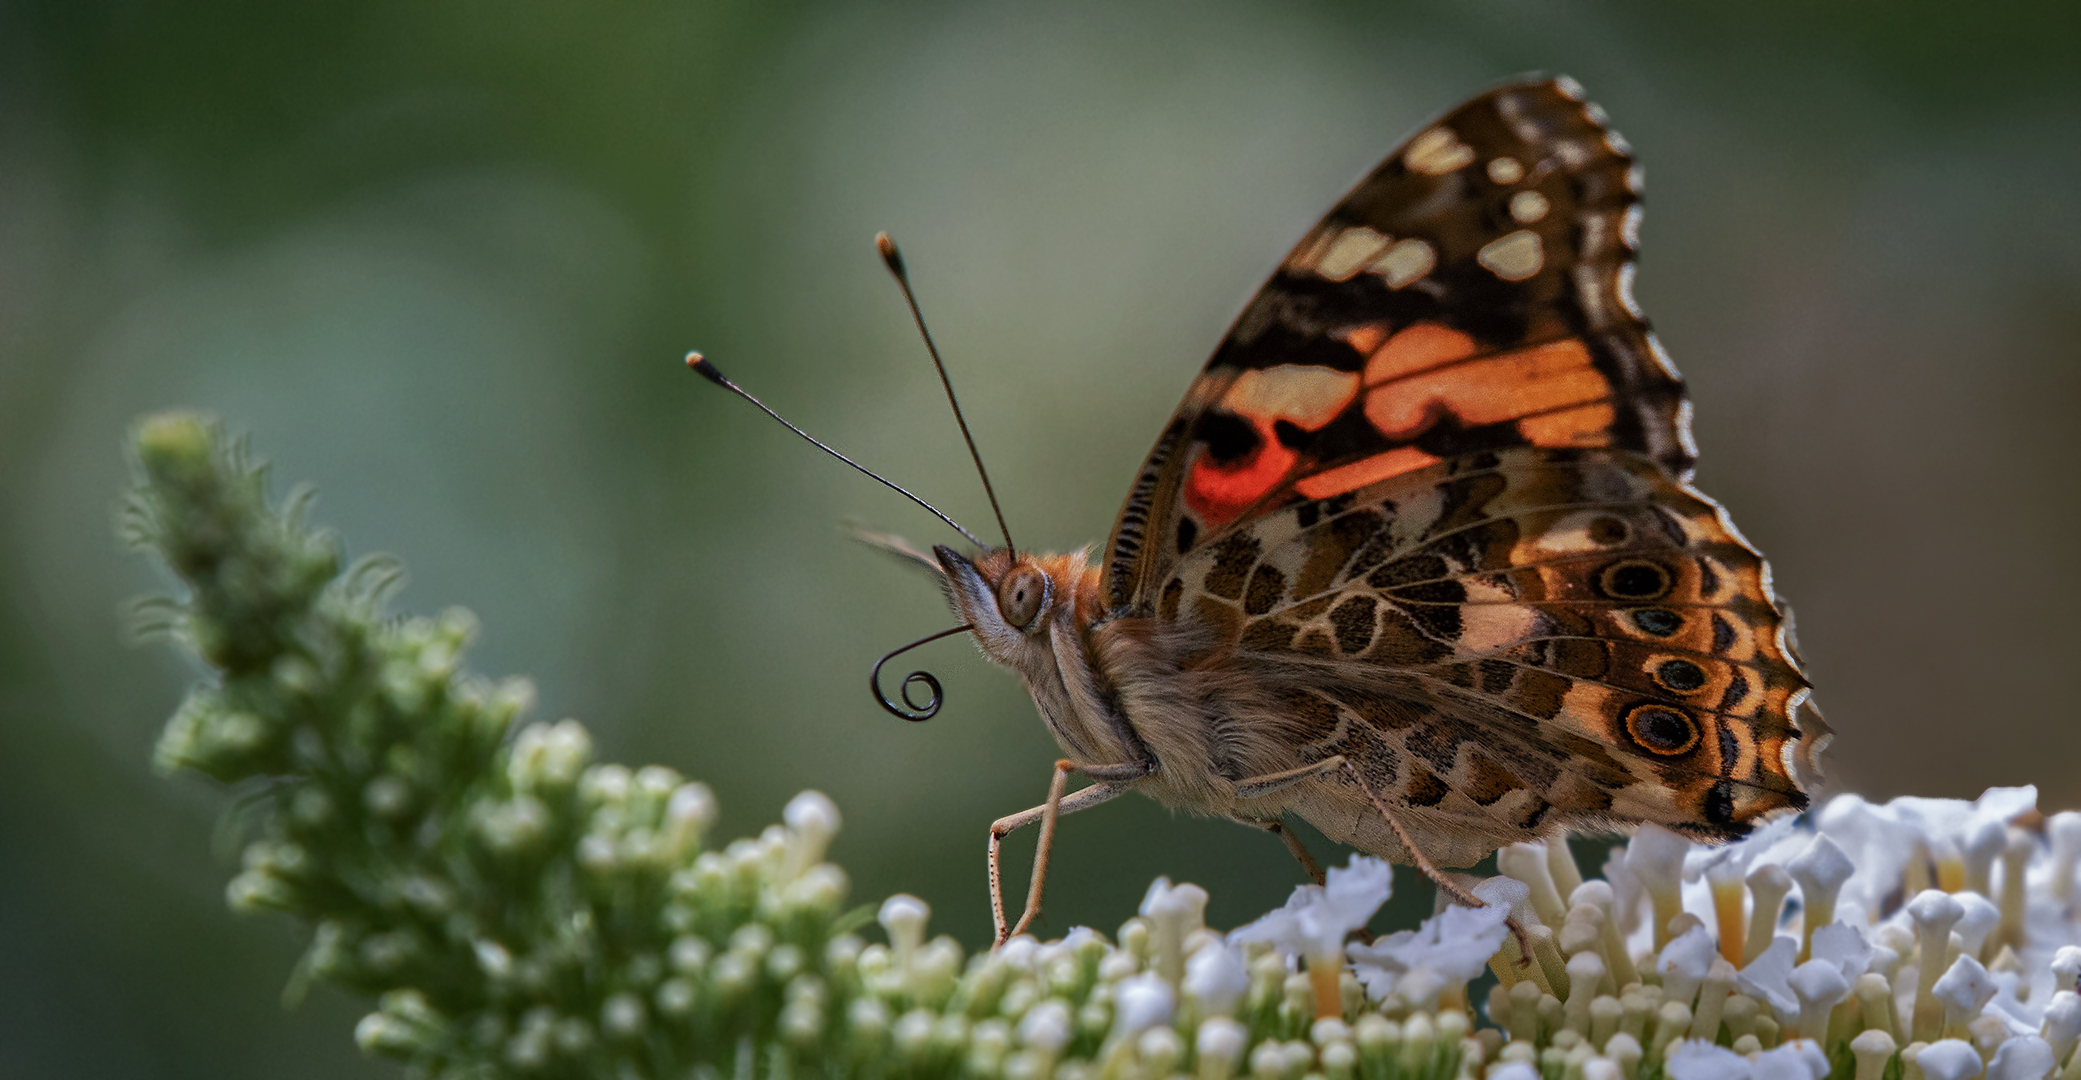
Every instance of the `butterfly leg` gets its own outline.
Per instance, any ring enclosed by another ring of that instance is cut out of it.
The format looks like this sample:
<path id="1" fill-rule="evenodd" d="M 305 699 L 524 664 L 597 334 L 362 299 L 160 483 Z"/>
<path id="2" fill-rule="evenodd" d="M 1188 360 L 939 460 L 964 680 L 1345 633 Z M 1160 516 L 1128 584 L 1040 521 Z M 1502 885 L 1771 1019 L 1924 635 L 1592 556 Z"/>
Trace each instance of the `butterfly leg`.
<path id="1" fill-rule="evenodd" d="M 1127 784 L 1103 780 L 1065 796 L 1066 781 L 1071 771 L 1097 772 L 1108 778 L 1130 779 L 1147 773 L 1148 769 L 1138 765 L 1113 768 L 1081 769 L 1062 759 L 1055 766 L 1046 803 L 998 820 L 991 825 L 988 846 L 988 872 L 995 937 L 993 949 L 1024 929 L 1039 911 L 1056 821 L 1060 816 L 1106 802 L 1127 790 Z M 1038 821 L 1042 827 L 1025 908 L 1017 925 L 1008 927 L 1003 897 L 1001 865 L 1001 843 L 1005 835 Z"/>
<path id="2" fill-rule="evenodd" d="M 1372 789 L 1354 767 L 1346 761 L 1343 766 L 1374 808 L 1382 815 L 1408 852 L 1414 865 L 1435 883 L 1438 889 L 1467 906 L 1479 908 L 1487 906 L 1487 902 L 1474 895 L 1435 867 L 1417 846 L 1413 838 L 1389 807 Z M 1515 918 L 1508 918 L 1506 925 L 1519 944 L 1521 955 L 1520 966 L 1532 963 L 1532 953 L 1527 933 Z"/>
<path id="3" fill-rule="evenodd" d="M 1238 799 L 1256 798 L 1282 790 L 1295 784 L 1333 772 L 1342 767 L 1344 760 L 1341 755 L 1334 755 L 1319 762 L 1280 772 L 1236 781 L 1235 794 Z M 1278 836 L 1301 865 L 1313 883 L 1321 886 L 1326 880 L 1324 871 L 1299 839 L 1278 819 L 1255 818 L 1236 815 L 1234 820 L 1266 830 Z"/>
<path id="4" fill-rule="evenodd" d="M 1326 877 L 1321 866 L 1308 850 L 1297 835 L 1280 820 L 1252 818 L 1237 816 L 1232 819 L 1241 823 L 1265 830 L 1279 837 L 1304 870 L 1312 882 L 1317 885 L 1325 885 Z"/>
<path id="5" fill-rule="evenodd" d="M 1486 902 L 1475 896 L 1443 873 L 1421 852 L 1411 835 L 1388 806 L 1365 781 L 1355 767 L 1339 758 L 1343 768 L 1389 825 L 1410 855 L 1412 863 L 1442 891 L 1468 907 L 1486 907 Z"/>

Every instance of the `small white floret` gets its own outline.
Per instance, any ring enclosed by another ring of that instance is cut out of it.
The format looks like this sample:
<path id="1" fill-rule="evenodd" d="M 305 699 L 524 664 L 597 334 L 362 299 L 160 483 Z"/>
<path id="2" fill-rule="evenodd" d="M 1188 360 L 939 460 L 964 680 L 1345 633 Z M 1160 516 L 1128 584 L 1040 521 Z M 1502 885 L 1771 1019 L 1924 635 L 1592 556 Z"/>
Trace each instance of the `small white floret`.
<path id="1" fill-rule="evenodd" d="M 1345 949 L 1369 995 L 1380 1001 L 1396 989 L 1399 980 L 1418 972 L 1431 972 L 1440 991 L 1447 984 L 1463 984 L 1477 977 L 1504 941 L 1509 907 L 1492 901 L 1481 909 L 1452 905 L 1411 931 L 1401 931 L 1370 945 L 1352 944 Z"/>
<path id="2" fill-rule="evenodd" d="M 1353 930 L 1363 926 L 1392 893 L 1392 867 L 1382 860 L 1367 856 L 1354 856 L 1345 867 L 1330 869 L 1325 886 L 1299 885 L 1284 906 L 1230 933 L 1232 943 L 1268 942 L 1289 957 L 1342 958 L 1344 938 Z"/>
<path id="3" fill-rule="evenodd" d="M 1780 936 L 1767 948 L 1737 974 L 1737 984 L 1744 993 L 1767 1003 L 1783 1015 L 1797 1014 L 1798 1002 L 1789 982 L 1797 952 L 1797 943 L 1793 938 Z"/>
<path id="4" fill-rule="evenodd" d="M 2063 1060 L 2081 1037 L 2081 994 L 2065 989 L 2056 992 L 2045 1011 L 2041 1033 L 2050 1045 L 2056 1058 Z"/>
<path id="5" fill-rule="evenodd" d="M 1927 1080 L 1969 1080 L 1982 1072 L 1982 1059 L 1969 1043 L 1955 1039 L 1943 1039 L 1923 1048 L 1915 1060 Z"/>
<path id="6" fill-rule="evenodd" d="M 1198 1057 L 1203 1061 L 1212 1060 L 1233 1066 L 1247 1045 L 1248 1031 L 1242 1024 L 1226 1017 L 1214 1017 L 1201 1022 L 1195 1038 L 1195 1047 Z"/>
<path id="7" fill-rule="evenodd" d="M 1061 999 L 1051 998 L 1031 1008 L 1019 1022 L 1018 1033 L 1021 1044 L 1051 1055 L 1058 1053 L 1067 1045 L 1073 1033 L 1072 1020 L 1069 1005 Z"/>
<path id="8" fill-rule="evenodd" d="M 1831 923 L 1816 930 L 1811 939 L 1811 955 L 1814 960 L 1825 960 L 1836 965 L 1846 980 L 1852 983 L 1869 969 L 1876 950 L 1868 944 L 1862 931 L 1844 923 Z"/>
<path id="9" fill-rule="evenodd" d="M 1241 953 L 1225 943 L 1216 941 L 1201 948 L 1187 960 L 1182 988 L 1186 994 L 1199 1002 L 1202 1013 L 1209 1015 L 1230 1014 L 1249 989 L 1250 981 L 1247 965 Z"/>
<path id="10" fill-rule="evenodd" d="M 1115 1010 L 1113 1031 L 1116 1037 L 1131 1038 L 1152 1027 L 1168 1023 L 1174 1010 L 1175 998 L 1170 984 L 1159 975 L 1143 974 L 1119 981 L 1114 992 Z"/>
<path id="11" fill-rule="evenodd" d="M 1788 981 L 1799 1004 L 1799 1034 L 1806 1039 L 1817 1040 L 1825 1037 L 1830 1010 L 1850 995 L 1851 985 L 1836 965 L 1824 960 L 1812 960 L 1795 968 Z"/>
<path id="12" fill-rule="evenodd" d="M 1754 1080 L 1824 1080 L 1830 1073 L 1829 1060 L 1814 1040 L 1801 1038 L 1787 1042 L 1753 1057 Z"/>
<path id="13" fill-rule="evenodd" d="M 1962 909 L 1962 915 L 1951 929 L 1961 937 L 1964 954 L 1979 956 L 1988 937 L 2000 924 L 2000 909 L 1994 902 L 1976 892 L 1963 891 L 1953 895 Z"/>
<path id="14" fill-rule="evenodd" d="M 1684 1041 L 1671 1049 L 1667 1058 L 1665 1073 L 1674 1080 L 1751 1080 L 1754 1074 L 1751 1062 L 1730 1050 L 1700 1039 Z M 1492 1080 L 1497 1074 L 1491 1072 Z"/>
<path id="15" fill-rule="evenodd" d="M 1717 946 L 1710 932 L 1701 926 L 1691 928 L 1665 946 L 1657 958 L 1655 969 L 1662 976 L 1663 1000 L 1681 1002 L 1688 1006 L 1711 969 L 1712 962 L 1717 955 Z"/>
<path id="16" fill-rule="evenodd" d="M 2043 1080 L 2057 1065 L 2051 1046 L 2042 1038 L 2031 1035 L 2022 1035 L 2005 1040 L 1996 1051 L 1986 1070 L 1986 1080 Z"/>
<path id="17" fill-rule="evenodd" d="M 1947 1021 L 1966 1022 L 1976 1017 L 1996 993 L 1997 987 L 1991 975 L 1981 963 L 1969 954 L 1961 954 L 1957 960 L 1933 986 L 1932 993 L 1945 1008 Z"/>
<path id="18" fill-rule="evenodd" d="M 923 943 L 925 930 L 930 914 L 930 907 L 919 898 L 905 894 L 897 894 L 887 898 L 879 910 L 878 921 L 888 934 L 891 944 L 900 955 Z"/>

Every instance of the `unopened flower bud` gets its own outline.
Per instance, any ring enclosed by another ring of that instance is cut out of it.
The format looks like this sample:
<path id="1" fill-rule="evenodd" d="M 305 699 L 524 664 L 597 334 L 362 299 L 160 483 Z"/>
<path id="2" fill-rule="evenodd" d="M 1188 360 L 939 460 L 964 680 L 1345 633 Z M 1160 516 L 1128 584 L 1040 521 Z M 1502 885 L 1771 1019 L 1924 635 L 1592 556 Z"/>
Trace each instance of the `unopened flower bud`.
<path id="1" fill-rule="evenodd" d="M 1199 1023 L 1199 1031 L 1192 1036 L 1192 1047 L 1199 1058 L 1199 1080 L 1225 1080 L 1236 1072 L 1236 1063 L 1251 1040 L 1251 1031 L 1223 1015 L 1217 1015 Z"/>
<path id="2" fill-rule="evenodd" d="M 382 774 L 370 780 L 363 790 L 363 801 L 368 810 L 378 818 L 391 819 L 400 817 L 410 809 L 412 798 L 411 788 L 404 780 L 394 775 Z"/>
<path id="3" fill-rule="evenodd" d="M 1952 929 L 1961 939 L 1963 953 L 1985 960 L 1984 949 L 2000 922 L 2000 911 L 1996 904 L 1980 893 L 1967 891 L 1955 894 L 1954 898 L 1960 903 L 1963 913 Z"/>
<path id="4" fill-rule="evenodd" d="M 1203 947 L 1188 959 L 1182 988 L 1188 996 L 1197 1000 L 1202 1014 L 1208 1016 L 1230 1016 L 1250 986 L 1250 974 L 1241 953 L 1224 942 L 1216 941 Z"/>
<path id="5" fill-rule="evenodd" d="M 1539 920 L 1557 931 L 1565 921 L 1567 910 L 1562 901 L 1561 894 L 1552 878 L 1546 851 L 1542 842 L 1510 844 L 1497 852 L 1497 866 L 1500 873 L 1526 885 L 1530 891 L 1530 901 Z"/>
<path id="6" fill-rule="evenodd" d="M 785 807 L 783 817 L 789 836 L 786 876 L 793 877 L 822 859 L 831 840 L 840 829 L 841 819 L 835 803 L 819 791 L 809 790 L 796 795 Z"/>
<path id="7" fill-rule="evenodd" d="M 2047 822 L 2047 833 L 2051 841 L 2053 852 L 2050 886 L 2053 897 L 2065 904 L 2074 896 L 2076 864 L 2081 862 L 2081 811 L 2066 811 L 2052 815 Z"/>
<path id="8" fill-rule="evenodd" d="M 354 1036 L 357 1046 L 366 1054 L 407 1059 L 426 1047 L 422 1034 L 411 1025 L 377 1010 L 367 1014 L 355 1025 Z"/>
<path id="9" fill-rule="evenodd" d="M 1745 880 L 1754 901 L 1740 965 L 1745 967 L 1754 962 L 1773 942 L 1785 899 L 1792 887 L 1792 879 L 1783 867 L 1775 864 L 1768 864 L 1752 871 Z"/>
<path id="10" fill-rule="evenodd" d="M 1823 960 L 1812 960 L 1796 968 L 1788 981 L 1799 1003 L 1798 1037 L 1819 1042 L 1826 1037 L 1830 1011 L 1839 1003 L 1848 998 L 1851 987 L 1836 964 Z"/>
<path id="11" fill-rule="evenodd" d="M 575 783 L 591 759 L 592 747 L 589 732 L 575 720 L 566 719 L 551 725 L 532 725 L 522 733 L 524 738 L 530 731 L 539 733 L 528 749 L 532 751 L 524 763 L 521 756 L 522 744 L 517 740 L 513 760 L 515 774 L 511 777 L 516 789 L 529 792 L 538 787 L 553 790 L 564 789 Z"/>
<path id="12" fill-rule="evenodd" d="M 1671 937 L 1669 924 L 1681 911 L 1680 887 L 1683 861 L 1691 846 L 1687 839 L 1659 825 L 1649 824 L 1642 826 L 1627 848 L 1626 866 L 1649 894 L 1653 910 L 1654 947 L 1658 950 L 1667 945 Z"/>
<path id="13" fill-rule="evenodd" d="M 1059 999 L 1049 999 L 1030 1009 L 1018 1025 L 1020 1044 L 1040 1050 L 1051 1056 L 1061 1051 L 1068 1043 L 1072 1033 L 1072 1026 L 1069 1004 Z"/>
<path id="14" fill-rule="evenodd" d="M 1886 1067 L 1896 1052 L 1896 1042 L 1887 1031 L 1874 1028 L 1863 1032 L 1854 1038 L 1850 1044 L 1855 1062 L 1854 1080 L 1883 1080 Z"/>
<path id="15" fill-rule="evenodd" d="M 1786 871 L 1799 885 L 1804 908 L 1802 940 L 1798 958 L 1802 962 L 1812 959 L 1812 938 L 1815 931 L 1833 922 L 1837 897 L 1842 887 L 1854 873 L 1855 867 L 1834 840 L 1824 834 L 1817 835 L 1804 851 L 1787 864 Z"/>
<path id="16" fill-rule="evenodd" d="M 611 1039 L 632 1039 L 642 1034 L 645 1026 L 645 1012 L 641 999 L 625 991 L 610 995 L 602 1005 L 600 1030 Z"/>
<path id="17" fill-rule="evenodd" d="M 1937 890 L 1923 890 L 1907 904 L 1906 909 L 1917 928 L 1920 975 L 1913 1013 L 1912 1031 L 1916 1041 L 1933 1041 L 1942 1033 L 1944 1010 L 1933 995 L 1933 989 L 1943 970 L 1951 929 L 1964 914 L 1964 907 L 1951 895 Z"/>
<path id="18" fill-rule="evenodd" d="M 226 902 L 236 913 L 249 914 L 270 910 L 291 911 L 295 909 L 296 895 L 289 883 L 271 874 L 258 871 L 247 871 L 237 875 L 228 882 L 225 890 Z"/>
<path id="19" fill-rule="evenodd" d="M 907 972 L 911 957 L 923 942 L 931 908 L 923 901 L 907 894 L 898 894 L 888 898 L 879 909 L 878 920 L 888 935 L 891 948 L 898 970 Z"/>
<path id="20" fill-rule="evenodd" d="M 1961 839 L 1960 852 L 1964 863 L 1965 889 L 1989 898 L 1993 896 L 1991 869 L 2006 843 L 2004 824 L 1994 820 L 1985 820 Z"/>
<path id="21" fill-rule="evenodd" d="M 1143 1031 L 1160 1024 L 1168 1024 L 1174 1008 L 1174 993 L 1168 981 L 1152 972 L 1128 978 L 1119 983 L 1114 995 L 1116 1009 L 1113 1024 L 1113 1037 L 1123 1039 L 1136 1037 Z"/>

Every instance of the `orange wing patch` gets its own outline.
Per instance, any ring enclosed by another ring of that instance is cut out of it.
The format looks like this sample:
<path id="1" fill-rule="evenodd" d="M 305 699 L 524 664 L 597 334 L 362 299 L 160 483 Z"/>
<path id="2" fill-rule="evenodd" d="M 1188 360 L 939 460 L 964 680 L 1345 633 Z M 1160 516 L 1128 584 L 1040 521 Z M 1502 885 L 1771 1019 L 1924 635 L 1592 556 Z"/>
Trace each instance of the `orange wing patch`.
<path id="1" fill-rule="evenodd" d="M 1544 414 L 1524 417 L 1518 421 L 1518 429 L 1531 444 L 1539 446 L 1562 447 L 1601 447 L 1611 445 L 1610 429 L 1615 420 L 1615 411 L 1611 403 L 1599 402 Z"/>
<path id="2" fill-rule="evenodd" d="M 1478 347 L 1469 335 L 1435 323 L 1418 322 L 1397 333 L 1371 354 L 1366 364 L 1364 382 L 1370 387 L 1466 359 L 1474 355 Z"/>
<path id="3" fill-rule="evenodd" d="M 1385 339 L 1375 324 L 1347 332 L 1343 339 L 1354 345 L 1374 345 L 1363 375 L 1365 417 L 1384 437 L 1408 443 L 1449 415 L 1464 428 L 1514 421 L 1521 436 L 1534 446 L 1592 447 L 1610 445 L 1609 429 L 1615 418 L 1609 382 L 1595 368 L 1584 343 L 1571 339 L 1476 359 L 1477 345 L 1468 334 L 1433 323 L 1419 322 Z M 1300 494 L 1311 499 L 1326 498 L 1433 465 L 1441 459 L 1413 446 L 1404 445 L 1306 478 L 1294 485 Z"/>
<path id="4" fill-rule="evenodd" d="M 1430 368 L 1370 386 L 1365 415 L 1385 436 L 1398 441 L 1411 440 L 1449 413 L 1465 427 L 1481 426 L 1609 399 L 1610 384 L 1594 367 L 1582 341 L 1569 339 L 1537 347 Z M 1394 350 L 1394 339 L 1376 357 Z"/>
<path id="5" fill-rule="evenodd" d="M 1361 378 L 1356 374 L 1313 365 L 1284 365 L 1240 373 L 1219 402 L 1219 408 L 1245 420 L 1257 433 L 1256 445 L 1247 455 L 1233 462 L 1217 463 L 1202 454 L 1192 465 L 1183 490 L 1186 504 L 1207 526 L 1219 528 L 1265 495 L 1285 479 L 1299 459 L 1297 454 L 1278 440 L 1274 424 L 1283 420 L 1309 432 L 1319 430 L 1335 419 L 1358 396 Z"/>
<path id="6" fill-rule="evenodd" d="M 1403 446 L 1304 478 L 1295 485 L 1297 492 L 1310 499 L 1324 499 L 1399 475 L 1437 464 L 1441 459 L 1411 446 Z"/>

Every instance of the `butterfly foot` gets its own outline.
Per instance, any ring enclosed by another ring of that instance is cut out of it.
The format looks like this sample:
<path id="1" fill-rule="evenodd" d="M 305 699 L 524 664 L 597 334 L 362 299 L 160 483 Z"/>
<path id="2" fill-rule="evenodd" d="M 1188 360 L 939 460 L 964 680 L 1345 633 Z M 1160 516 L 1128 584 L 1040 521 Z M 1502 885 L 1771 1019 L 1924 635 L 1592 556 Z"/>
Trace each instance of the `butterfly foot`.
<path id="1" fill-rule="evenodd" d="M 988 878 L 994 929 L 993 951 L 1025 931 L 1039 914 L 1056 823 L 1062 815 L 1106 802 L 1129 789 L 1125 784 L 1106 782 L 1104 777 L 1145 775 L 1150 767 L 1140 764 L 1080 768 L 1068 760 L 1057 760 L 1052 771 L 1046 803 L 998 820 L 990 828 L 988 844 Z M 1009 833 L 1037 822 L 1041 828 L 1023 914 L 1015 924 L 1007 921 L 1002 885 L 1002 841 Z M 1100 774 L 1100 782 L 1065 796 L 1066 780 L 1073 770 Z"/>
<path id="2" fill-rule="evenodd" d="M 1520 949 L 1519 968 L 1527 968 L 1535 961 L 1528 933 L 1519 921 L 1512 917 L 1507 919 L 1505 925 L 1515 939 Z"/>

